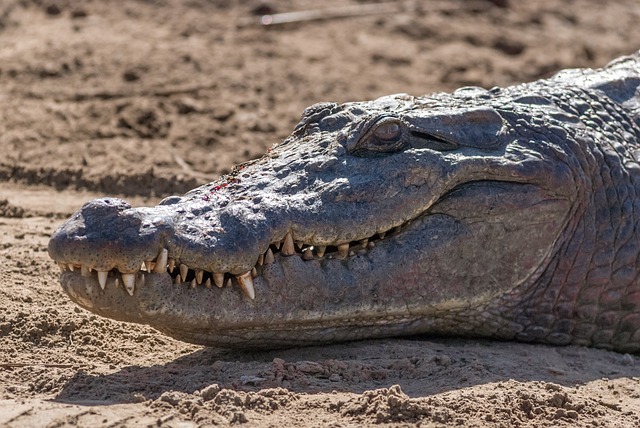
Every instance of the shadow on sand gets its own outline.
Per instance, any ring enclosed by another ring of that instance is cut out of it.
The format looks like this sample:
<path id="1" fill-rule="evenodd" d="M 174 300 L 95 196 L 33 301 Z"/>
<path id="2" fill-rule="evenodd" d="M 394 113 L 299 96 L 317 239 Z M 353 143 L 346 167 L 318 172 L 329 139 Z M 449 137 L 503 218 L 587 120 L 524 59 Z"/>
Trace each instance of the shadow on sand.
<path id="1" fill-rule="evenodd" d="M 236 390 L 255 391 L 268 388 L 283 387 L 295 392 L 315 393 L 337 391 L 360 393 L 369 390 L 399 385 L 405 393 L 412 397 L 421 397 L 480 384 L 497 383 L 511 379 L 524 382 L 546 382 L 569 386 L 575 386 L 605 377 L 610 379 L 640 375 L 640 361 L 634 356 L 601 350 L 575 347 L 556 347 L 517 343 L 454 339 L 429 340 L 415 338 L 362 341 L 328 346 L 257 352 L 223 350 L 212 348 L 204 348 L 165 364 L 149 366 L 128 366 L 109 374 L 90 374 L 80 370 L 67 383 L 54 401 L 80 404 L 84 402 L 118 403 L 158 399 L 164 392 L 175 391 L 192 394 L 213 384 Z"/>

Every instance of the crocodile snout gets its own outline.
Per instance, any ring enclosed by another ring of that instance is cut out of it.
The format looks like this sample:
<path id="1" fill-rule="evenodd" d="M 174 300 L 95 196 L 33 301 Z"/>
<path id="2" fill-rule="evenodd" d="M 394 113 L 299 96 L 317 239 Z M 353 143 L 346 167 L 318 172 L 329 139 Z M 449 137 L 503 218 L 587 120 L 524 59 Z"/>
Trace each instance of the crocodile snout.
<path id="1" fill-rule="evenodd" d="M 134 209 L 125 201 L 115 198 L 103 198 L 88 202 L 68 220 L 55 231 L 49 243 L 48 249 L 50 256 L 66 270 L 82 269 L 84 275 L 95 270 L 106 278 L 106 273 L 113 269 L 120 271 L 126 284 L 124 275 L 133 274 L 139 271 L 143 261 L 156 258 L 164 234 L 170 227 L 170 221 L 167 217 L 152 214 L 149 209 Z"/>

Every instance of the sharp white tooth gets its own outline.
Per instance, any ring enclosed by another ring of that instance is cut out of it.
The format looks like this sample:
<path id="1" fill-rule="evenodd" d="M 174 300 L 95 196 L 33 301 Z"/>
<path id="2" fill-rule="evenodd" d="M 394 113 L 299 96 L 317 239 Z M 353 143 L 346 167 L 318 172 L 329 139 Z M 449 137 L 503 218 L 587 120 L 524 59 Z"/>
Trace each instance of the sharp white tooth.
<path id="1" fill-rule="evenodd" d="M 145 260 L 144 263 L 145 268 L 147 272 L 152 272 L 153 268 L 153 261 L 151 260 Z"/>
<path id="2" fill-rule="evenodd" d="M 147 267 L 146 266 L 146 261 L 143 261 L 141 264 L 139 271 L 140 270 L 145 271 Z"/>
<path id="3" fill-rule="evenodd" d="M 131 273 L 122 273 L 121 275 L 124 286 L 128 293 L 132 296 L 133 296 L 135 288 L 135 274 Z"/>
<path id="4" fill-rule="evenodd" d="M 61 273 L 62 273 L 66 271 L 67 271 L 67 267 L 66 264 L 64 264 L 59 262 L 57 263 L 58 265 Z"/>
<path id="5" fill-rule="evenodd" d="M 208 278 L 205 283 L 205 287 L 208 288 L 212 288 L 212 283 L 210 278 Z"/>
<path id="6" fill-rule="evenodd" d="M 312 247 L 307 247 L 303 254 L 303 259 L 306 260 L 312 260 L 313 258 Z"/>
<path id="7" fill-rule="evenodd" d="M 368 243 L 368 239 L 363 239 L 358 242 L 364 247 L 366 247 Z"/>
<path id="8" fill-rule="evenodd" d="M 175 267 L 175 259 L 171 258 L 170 258 L 168 262 L 168 270 L 170 273 L 174 271 Z"/>
<path id="9" fill-rule="evenodd" d="M 213 273 L 213 279 L 215 284 L 218 288 L 222 288 L 224 284 L 224 273 Z"/>
<path id="10" fill-rule="evenodd" d="M 349 243 L 345 243 L 337 246 L 339 254 L 342 257 L 347 257 L 349 252 Z"/>
<path id="11" fill-rule="evenodd" d="M 86 265 L 81 265 L 81 275 L 84 277 L 89 277 L 91 272 L 91 268 L 90 268 Z"/>
<path id="12" fill-rule="evenodd" d="M 186 278 L 188 274 L 189 267 L 188 266 L 184 264 L 180 264 L 179 268 L 180 272 L 180 277 L 181 275 L 182 282 L 186 282 Z"/>
<path id="13" fill-rule="evenodd" d="M 197 285 L 196 280 L 195 278 L 191 281 L 190 286 L 192 288 L 196 288 Z"/>
<path id="14" fill-rule="evenodd" d="M 295 254 L 295 249 L 293 240 L 291 232 L 290 232 L 285 236 L 284 243 L 281 250 L 281 254 L 285 256 L 290 256 L 294 254 Z"/>
<path id="15" fill-rule="evenodd" d="M 349 251 L 349 256 L 351 257 L 355 256 L 355 252 L 353 251 Z"/>
<path id="16" fill-rule="evenodd" d="M 271 249 L 270 248 L 266 251 L 264 259 L 264 264 L 270 264 L 274 262 L 274 255 Z"/>
<path id="17" fill-rule="evenodd" d="M 168 250 L 164 248 L 159 252 L 159 253 L 157 257 L 155 266 L 153 271 L 156 273 L 162 273 L 166 272 L 167 267 L 168 255 Z"/>
<path id="18" fill-rule="evenodd" d="M 70 271 L 74 271 L 74 265 L 72 264 L 68 264 L 68 267 Z"/>
<path id="19" fill-rule="evenodd" d="M 316 248 L 315 246 L 316 252 L 316 253 L 318 256 L 319 257 L 323 257 L 326 250 L 326 246 L 317 246 Z"/>
<path id="20" fill-rule="evenodd" d="M 282 246 L 283 242 L 283 240 L 281 240 L 279 241 L 273 242 L 272 245 L 274 245 L 276 249 L 280 250 Z"/>
<path id="21" fill-rule="evenodd" d="M 203 279 L 203 270 L 198 269 L 198 270 L 195 271 L 195 277 L 197 284 L 201 284 Z"/>
<path id="22" fill-rule="evenodd" d="M 380 239 L 384 239 L 384 238 L 386 234 L 386 232 L 382 232 L 378 234 Z"/>
<path id="23" fill-rule="evenodd" d="M 251 274 L 253 278 L 257 277 L 258 275 L 257 270 L 255 267 L 251 270 Z"/>
<path id="24" fill-rule="evenodd" d="M 264 254 L 260 254 L 259 259 L 258 257 L 257 264 L 258 266 L 262 266 L 264 263 Z"/>
<path id="25" fill-rule="evenodd" d="M 116 290 L 118 287 L 119 289 L 120 283 L 120 282 L 118 278 L 116 277 L 114 282 Z"/>
<path id="26" fill-rule="evenodd" d="M 231 287 L 232 286 L 232 282 L 231 278 L 229 278 L 226 283 L 225 285 L 228 287 Z"/>
<path id="27" fill-rule="evenodd" d="M 177 285 L 181 283 L 180 277 L 178 274 L 174 279 L 174 284 Z"/>
<path id="28" fill-rule="evenodd" d="M 253 279 L 251 275 L 251 271 L 246 272 L 246 273 L 236 276 L 239 285 L 245 295 L 251 299 L 255 299 L 255 292 L 253 284 Z"/>
<path id="29" fill-rule="evenodd" d="M 97 271 L 98 280 L 100 285 L 101 289 L 104 290 L 106 286 L 108 274 L 108 271 Z"/>

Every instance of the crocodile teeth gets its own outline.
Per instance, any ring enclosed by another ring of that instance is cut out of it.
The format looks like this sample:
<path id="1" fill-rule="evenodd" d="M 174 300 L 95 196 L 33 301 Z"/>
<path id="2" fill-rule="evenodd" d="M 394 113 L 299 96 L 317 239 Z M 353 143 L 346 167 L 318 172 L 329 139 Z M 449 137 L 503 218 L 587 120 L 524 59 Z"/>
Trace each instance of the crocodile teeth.
<path id="1" fill-rule="evenodd" d="M 153 271 L 156 273 L 162 273 L 166 271 L 168 258 L 168 250 L 164 248 L 159 252 L 156 261 Z"/>
<path id="2" fill-rule="evenodd" d="M 145 270 L 148 272 L 152 272 L 152 265 L 153 261 L 151 260 L 146 260 L 145 259 L 144 264 L 145 269 L 141 269 L 141 270 Z"/>
<path id="3" fill-rule="evenodd" d="M 86 265 L 82 265 L 81 268 L 81 275 L 84 277 L 89 277 L 91 272 L 91 268 Z"/>
<path id="4" fill-rule="evenodd" d="M 132 296 L 133 296 L 135 288 L 135 274 L 131 273 L 122 273 L 121 275 L 124 286 L 128 293 Z"/>
<path id="5" fill-rule="evenodd" d="M 274 255 L 271 249 L 270 248 L 266 251 L 264 259 L 264 264 L 270 264 L 274 262 Z"/>
<path id="6" fill-rule="evenodd" d="M 176 276 L 174 279 L 174 285 L 177 285 L 181 283 L 180 278 L 180 276 Z"/>
<path id="7" fill-rule="evenodd" d="M 254 267 L 251 271 L 252 278 L 254 278 L 258 276 L 257 269 Z"/>
<path id="8" fill-rule="evenodd" d="M 307 247 L 303 254 L 303 259 L 306 260 L 312 260 L 313 258 L 312 247 Z"/>
<path id="9" fill-rule="evenodd" d="M 143 287 L 145 284 L 145 279 L 146 281 L 145 274 L 143 273 L 141 273 L 139 278 L 138 279 L 137 286 L 139 287 Z"/>
<path id="10" fill-rule="evenodd" d="M 192 288 L 196 288 L 197 285 L 196 280 L 195 278 L 191 280 L 190 287 Z"/>
<path id="11" fill-rule="evenodd" d="M 201 284 L 203 280 L 203 274 L 204 274 L 203 270 L 198 269 L 198 270 L 195 271 L 195 279 L 197 283 L 197 284 Z"/>
<path id="12" fill-rule="evenodd" d="M 339 254 L 342 257 L 347 257 L 349 253 L 349 243 L 345 243 L 337 246 Z"/>
<path id="13" fill-rule="evenodd" d="M 284 243 L 281 250 L 281 254 L 285 256 L 290 256 L 294 254 L 295 254 L 295 249 L 293 239 L 291 232 L 290 232 L 285 236 Z"/>
<path id="14" fill-rule="evenodd" d="M 175 259 L 171 258 L 168 261 L 168 270 L 170 273 L 174 271 L 175 267 Z"/>
<path id="15" fill-rule="evenodd" d="M 118 287 L 119 289 L 120 282 L 118 278 L 116 277 L 114 282 L 116 290 Z"/>
<path id="16" fill-rule="evenodd" d="M 68 267 L 70 271 L 74 271 L 74 265 L 72 264 L 68 264 Z"/>
<path id="17" fill-rule="evenodd" d="M 219 288 L 222 288 L 224 284 L 224 273 L 214 273 L 212 274 L 215 285 Z"/>
<path id="18" fill-rule="evenodd" d="M 231 287 L 232 285 L 232 281 L 230 277 L 226 282 L 226 284 L 224 284 L 228 287 Z"/>
<path id="19" fill-rule="evenodd" d="M 97 271 L 98 281 L 102 290 L 104 290 L 106 286 L 108 274 L 108 271 Z"/>
<path id="20" fill-rule="evenodd" d="M 384 239 L 384 238 L 386 234 L 386 232 L 382 232 L 378 234 L 380 239 Z"/>
<path id="21" fill-rule="evenodd" d="M 189 270 L 188 266 L 184 264 L 180 264 L 179 268 L 180 272 L 180 277 L 181 275 L 182 282 L 186 282 L 186 278 Z"/>
<path id="22" fill-rule="evenodd" d="M 358 242 L 364 247 L 366 247 L 369 241 L 367 240 L 369 239 L 363 239 Z"/>
<path id="23" fill-rule="evenodd" d="M 258 266 L 262 266 L 264 263 L 264 254 L 260 254 L 259 259 L 258 257 L 257 264 Z"/>
<path id="24" fill-rule="evenodd" d="M 212 283 L 210 278 L 208 278 L 205 283 L 205 287 L 207 288 L 211 288 L 212 287 Z"/>
<path id="25" fill-rule="evenodd" d="M 236 276 L 238 283 L 244 294 L 252 300 L 255 299 L 255 292 L 253 284 L 253 279 L 250 271 L 246 272 L 246 273 Z"/>
<path id="26" fill-rule="evenodd" d="M 304 245 L 304 242 L 298 241 L 297 242 L 296 240 L 295 245 L 299 250 L 303 250 L 302 249 Z"/>
<path id="27" fill-rule="evenodd" d="M 319 257 L 323 257 L 324 254 L 326 250 L 326 246 L 317 246 L 316 248 L 315 246 L 316 252 L 316 253 L 318 256 Z"/>

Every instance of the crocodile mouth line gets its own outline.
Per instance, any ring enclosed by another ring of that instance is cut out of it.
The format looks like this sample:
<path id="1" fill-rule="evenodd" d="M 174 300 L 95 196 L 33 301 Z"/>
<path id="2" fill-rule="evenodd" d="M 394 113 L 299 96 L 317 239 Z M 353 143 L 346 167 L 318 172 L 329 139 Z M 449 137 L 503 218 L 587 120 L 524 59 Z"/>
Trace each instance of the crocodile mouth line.
<path id="1" fill-rule="evenodd" d="M 295 240 L 292 232 L 288 232 L 281 240 L 272 242 L 266 250 L 259 255 L 254 267 L 250 270 L 241 274 L 233 274 L 229 272 L 211 272 L 186 265 L 179 260 L 172 257 L 167 248 L 161 248 L 154 259 L 144 261 L 138 271 L 133 273 L 122 272 L 115 268 L 108 271 L 100 271 L 84 264 L 58 262 L 61 273 L 72 271 L 79 271 L 82 276 L 88 278 L 96 278 L 103 291 L 106 287 L 111 277 L 116 288 L 122 287 L 133 297 L 136 287 L 145 287 L 145 275 L 152 272 L 157 274 L 168 273 L 176 286 L 186 286 L 192 288 L 200 287 L 211 288 L 215 285 L 219 288 L 230 287 L 237 283 L 245 296 L 252 300 L 255 300 L 254 278 L 262 275 L 263 268 L 267 265 L 274 263 L 281 257 L 297 256 L 306 261 L 316 260 L 323 264 L 333 260 L 345 260 L 358 255 L 364 255 L 385 240 L 398 234 L 410 226 L 414 219 L 386 231 L 377 233 L 367 238 L 328 246 L 319 246 Z"/>

